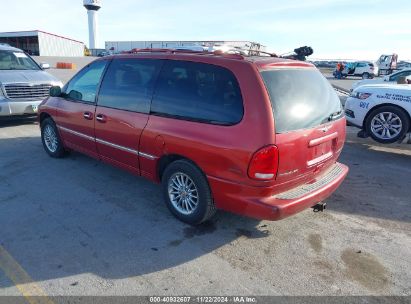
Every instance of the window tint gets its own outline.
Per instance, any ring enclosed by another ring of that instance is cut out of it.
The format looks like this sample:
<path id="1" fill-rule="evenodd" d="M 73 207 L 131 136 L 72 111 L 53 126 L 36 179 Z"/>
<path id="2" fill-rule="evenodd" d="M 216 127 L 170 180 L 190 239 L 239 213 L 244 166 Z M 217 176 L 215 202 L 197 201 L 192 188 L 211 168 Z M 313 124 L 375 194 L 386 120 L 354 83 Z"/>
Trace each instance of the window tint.
<path id="1" fill-rule="evenodd" d="M 96 93 L 99 82 L 102 75 L 107 62 L 106 60 L 100 60 L 95 62 L 94 62 L 79 72 L 68 84 L 64 91 L 67 97 L 74 100 L 82 101 L 91 103 L 95 102 Z"/>
<path id="2" fill-rule="evenodd" d="M 399 72 L 394 74 L 390 77 L 390 81 L 397 81 L 399 77 L 406 77 L 411 75 L 411 71 L 406 71 L 402 72 Z"/>
<path id="3" fill-rule="evenodd" d="M 178 61 L 168 60 L 164 65 L 158 81 L 155 95 L 152 102 L 151 113 L 156 114 L 177 117 L 184 119 L 219 124 L 224 124 L 228 125 L 237 123 L 242 119 L 243 113 L 243 101 L 238 83 L 232 72 L 225 68 L 207 64 L 183 61 Z"/>
<path id="4" fill-rule="evenodd" d="M 365 67 L 366 65 L 366 63 L 358 63 L 357 66 L 360 67 Z"/>
<path id="5" fill-rule="evenodd" d="M 25 53 L 21 52 L 6 51 L 0 50 L 0 70 L 39 70 L 39 68 L 35 62 L 28 56 Z"/>
<path id="6" fill-rule="evenodd" d="M 342 117 L 343 115 L 342 106 L 338 96 L 328 81 L 317 69 L 283 69 L 262 71 L 261 73 L 270 97 L 275 121 L 275 128 L 277 133 L 282 133 L 302 129 L 311 128 Z"/>
<path id="7" fill-rule="evenodd" d="M 142 59 L 114 59 L 110 65 L 104 77 L 98 99 L 98 105 L 113 108 L 125 110 L 145 113 L 149 112 L 151 98 L 157 75 L 162 63 L 162 60 Z"/>

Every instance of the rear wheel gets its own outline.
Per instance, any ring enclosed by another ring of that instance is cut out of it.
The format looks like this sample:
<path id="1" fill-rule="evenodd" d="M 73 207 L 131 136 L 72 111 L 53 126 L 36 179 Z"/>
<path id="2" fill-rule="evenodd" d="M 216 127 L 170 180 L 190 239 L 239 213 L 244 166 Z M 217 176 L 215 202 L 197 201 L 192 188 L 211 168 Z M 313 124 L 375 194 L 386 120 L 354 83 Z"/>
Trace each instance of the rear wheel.
<path id="1" fill-rule="evenodd" d="M 366 123 L 367 133 L 370 134 L 372 138 L 378 142 L 383 143 L 393 143 L 400 140 L 404 138 L 409 129 L 410 125 L 409 119 L 406 113 L 401 109 L 397 107 L 393 106 L 384 106 L 377 109 L 373 110 L 367 118 Z"/>
<path id="2" fill-rule="evenodd" d="M 52 157 L 56 158 L 60 158 L 64 156 L 65 151 L 56 126 L 54 122 L 51 118 L 46 118 L 41 124 L 41 135 L 43 146 L 46 152 Z"/>
<path id="3" fill-rule="evenodd" d="M 188 161 L 184 160 L 179 160 L 170 164 L 165 170 L 162 179 L 163 192 L 167 207 L 178 219 L 189 224 L 196 225 L 208 220 L 215 214 L 216 210 L 209 186 L 207 180 L 202 172 L 198 168 Z"/>

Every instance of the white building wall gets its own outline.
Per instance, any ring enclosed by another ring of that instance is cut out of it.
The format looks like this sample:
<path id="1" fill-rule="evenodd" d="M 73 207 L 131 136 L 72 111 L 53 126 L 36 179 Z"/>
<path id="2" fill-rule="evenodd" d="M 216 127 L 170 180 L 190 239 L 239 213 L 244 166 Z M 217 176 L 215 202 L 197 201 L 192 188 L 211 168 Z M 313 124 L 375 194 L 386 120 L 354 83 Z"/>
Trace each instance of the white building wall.
<path id="1" fill-rule="evenodd" d="M 195 45 L 202 46 L 214 46 L 223 44 L 238 47 L 245 47 L 253 42 L 245 41 L 106 41 L 105 46 L 106 50 L 110 50 L 112 47 L 114 53 L 119 53 L 125 51 L 129 51 L 135 48 L 175 48 L 185 46 L 191 46 Z M 266 46 L 261 46 L 260 50 L 264 51 Z"/>
<path id="2" fill-rule="evenodd" d="M 84 44 L 80 42 L 75 41 L 61 37 L 41 32 L 38 32 L 39 46 L 39 52 L 41 56 L 64 56 L 71 57 L 84 56 Z"/>

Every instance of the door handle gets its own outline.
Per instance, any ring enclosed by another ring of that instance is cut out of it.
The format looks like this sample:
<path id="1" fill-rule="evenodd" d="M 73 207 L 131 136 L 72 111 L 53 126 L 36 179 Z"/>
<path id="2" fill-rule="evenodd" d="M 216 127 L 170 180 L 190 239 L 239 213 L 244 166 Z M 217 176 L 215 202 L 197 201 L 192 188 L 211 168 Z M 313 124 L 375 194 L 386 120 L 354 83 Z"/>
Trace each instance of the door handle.
<path id="1" fill-rule="evenodd" d="M 107 120 L 106 116 L 102 114 L 98 114 L 96 117 L 96 119 L 98 122 L 105 123 Z"/>
<path id="2" fill-rule="evenodd" d="M 90 112 L 84 112 L 83 115 L 84 118 L 88 120 L 91 120 L 93 118 L 93 114 Z"/>

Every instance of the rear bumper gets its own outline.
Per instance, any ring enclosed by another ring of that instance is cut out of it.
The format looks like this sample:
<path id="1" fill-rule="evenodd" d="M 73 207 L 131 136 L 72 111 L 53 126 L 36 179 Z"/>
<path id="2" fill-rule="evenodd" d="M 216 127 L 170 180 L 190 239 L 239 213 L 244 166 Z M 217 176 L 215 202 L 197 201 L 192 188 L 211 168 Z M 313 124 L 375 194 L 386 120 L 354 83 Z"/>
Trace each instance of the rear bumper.
<path id="1" fill-rule="evenodd" d="M 36 109 L 42 101 L 42 100 L 20 101 L 12 101 L 8 99 L 0 99 L 0 116 L 4 116 L 25 115 L 36 115 L 37 113 Z"/>
<path id="2" fill-rule="evenodd" d="M 271 195 L 273 189 L 266 187 L 257 188 L 233 183 L 210 177 L 209 180 L 217 208 L 262 220 L 279 220 L 288 217 L 314 205 L 330 196 L 339 186 L 345 178 L 349 171 L 348 167 L 340 163 L 336 163 L 323 174 L 311 182 L 294 188 L 282 193 Z"/>

